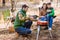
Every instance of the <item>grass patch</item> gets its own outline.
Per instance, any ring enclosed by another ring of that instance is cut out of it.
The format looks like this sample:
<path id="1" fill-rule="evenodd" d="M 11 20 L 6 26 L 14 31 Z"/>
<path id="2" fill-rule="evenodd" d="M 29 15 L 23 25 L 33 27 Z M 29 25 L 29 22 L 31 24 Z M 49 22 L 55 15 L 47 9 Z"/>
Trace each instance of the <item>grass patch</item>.
<path id="1" fill-rule="evenodd" d="M 7 17 L 10 16 L 10 10 L 8 9 L 4 11 L 3 12 L 4 19 L 5 21 Z"/>

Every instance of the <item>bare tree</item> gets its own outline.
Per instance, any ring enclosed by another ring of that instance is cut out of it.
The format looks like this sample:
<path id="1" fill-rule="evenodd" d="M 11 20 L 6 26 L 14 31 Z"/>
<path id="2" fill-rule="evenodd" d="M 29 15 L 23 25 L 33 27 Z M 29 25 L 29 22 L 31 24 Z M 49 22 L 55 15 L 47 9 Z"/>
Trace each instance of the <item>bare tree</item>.
<path id="1" fill-rule="evenodd" d="M 14 12 L 14 0 L 11 0 L 11 11 Z"/>
<path id="2" fill-rule="evenodd" d="M 5 5 L 5 0 L 2 0 L 2 3 L 4 7 Z"/>

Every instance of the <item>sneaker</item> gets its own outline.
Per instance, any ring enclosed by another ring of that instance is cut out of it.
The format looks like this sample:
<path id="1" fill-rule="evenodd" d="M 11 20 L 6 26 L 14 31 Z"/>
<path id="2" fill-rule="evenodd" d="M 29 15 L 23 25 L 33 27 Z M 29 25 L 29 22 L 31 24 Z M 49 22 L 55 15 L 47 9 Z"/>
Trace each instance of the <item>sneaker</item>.
<path id="1" fill-rule="evenodd" d="M 52 28 L 48 28 L 48 30 L 52 30 Z"/>

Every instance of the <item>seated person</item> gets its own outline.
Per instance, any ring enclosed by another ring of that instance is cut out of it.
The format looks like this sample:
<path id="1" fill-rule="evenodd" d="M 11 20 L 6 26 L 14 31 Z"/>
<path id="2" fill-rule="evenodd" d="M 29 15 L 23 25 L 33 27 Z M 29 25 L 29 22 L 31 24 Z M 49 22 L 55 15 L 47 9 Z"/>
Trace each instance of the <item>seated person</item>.
<path id="1" fill-rule="evenodd" d="M 43 5 L 41 9 L 39 9 L 39 14 L 40 20 L 45 20 L 44 17 L 45 19 L 46 11 L 46 5 L 47 7 L 46 3 L 43 3 Z"/>
<path id="2" fill-rule="evenodd" d="M 49 29 L 47 30 L 52 30 L 53 19 L 54 15 L 54 9 L 55 8 L 51 7 L 51 3 L 47 3 L 47 14 L 46 12 L 47 18 L 49 20 L 46 20 L 50 23 L 48 23 L 49 25 Z"/>
<path id="3" fill-rule="evenodd" d="M 28 6 L 27 5 L 23 5 L 21 10 L 17 13 L 16 18 L 14 24 L 14 28 L 16 33 L 20 35 L 26 35 L 31 34 L 31 32 L 30 28 L 32 24 L 32 21 L 31 20 L 27 20 L 27 21 L 25 20 L 29 18 L 26 17 L 26 13 L 28 9 Z"/>
<path id="4" fill-rule="evenodd" d="M 45 26 L 44 30 L 48 29 L 47 24 L 48 24 L 46 16 L 47 6 L 46 2 L 45 4 L 44 2 L 42 8 L 39 9 L 39 17 L 40 25 Z"/>

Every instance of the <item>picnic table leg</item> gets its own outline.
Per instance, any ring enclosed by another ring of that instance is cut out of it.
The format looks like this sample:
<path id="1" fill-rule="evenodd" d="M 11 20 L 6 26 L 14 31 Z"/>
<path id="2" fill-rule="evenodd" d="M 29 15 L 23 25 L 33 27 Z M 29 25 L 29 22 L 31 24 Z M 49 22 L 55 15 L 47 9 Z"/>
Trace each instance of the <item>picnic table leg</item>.
<path id="1" fill-rule="evenodd" d="M 40 39 L 39 38 L 40 28 L 40 26 L 38 26 L 37 31 L 37 35 L 36 40 Z"/>

